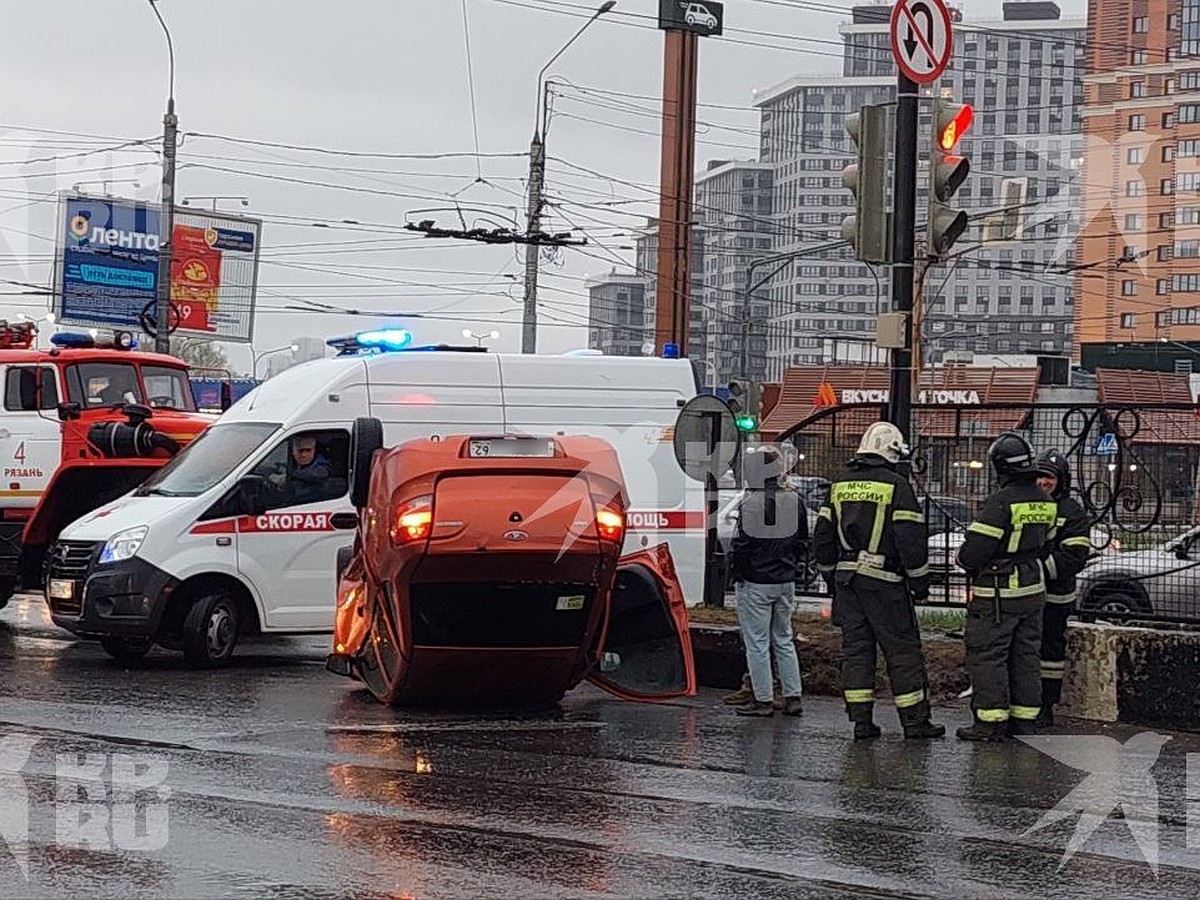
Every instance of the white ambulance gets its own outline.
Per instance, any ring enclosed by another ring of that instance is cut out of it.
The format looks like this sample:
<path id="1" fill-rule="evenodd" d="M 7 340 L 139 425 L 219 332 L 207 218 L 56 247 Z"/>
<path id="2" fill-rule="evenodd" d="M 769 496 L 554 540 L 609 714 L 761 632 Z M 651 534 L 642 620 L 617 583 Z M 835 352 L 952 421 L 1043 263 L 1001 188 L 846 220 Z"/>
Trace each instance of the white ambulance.
<path id="1" fill-rule="evenodd" d="M 356 336 L 339 345 L 345 355 L 292 367 L 245 396 L 175 459 L 135 490 L 68 526 L 50 553 L 45 595 L 55 624 L 84 637 L 99 638 L 110 655 L 135 659 L 155 644 L 182 650 L 192 666 L 212 666 L 227 661 L 240 634 L 331 632 L 334 620 L 337 551 L 351 544 L 357 519 L 348 496 L 352 422 L 362 416 L 383 421 L 385 447 L 419 436 L 458 434 L 585 434 L 603 437 L 618 449 L 630 497 L 625 553 L 668 541 L 688 604 L 702 601 L 705 538 L 703 487 L 683 475 L 673 453 L 673 431 L 681 406 L 698 392 L 694 371 L 687 360 L 618 357 L 507 355 L 448 348 L 385 350 L 405 342 L 387 332 Z"/>

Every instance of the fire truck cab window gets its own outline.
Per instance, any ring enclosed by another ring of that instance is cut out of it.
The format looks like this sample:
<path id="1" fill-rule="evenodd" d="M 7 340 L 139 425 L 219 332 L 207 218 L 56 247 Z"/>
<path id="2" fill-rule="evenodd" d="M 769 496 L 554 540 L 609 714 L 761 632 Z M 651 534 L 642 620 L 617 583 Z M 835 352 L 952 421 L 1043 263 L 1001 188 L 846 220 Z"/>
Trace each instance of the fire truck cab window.
<path id="1" fill-rule="evenodd" d="M 190 385 L 185 373 L 177 369 L 161 366 L 142 366 L 142 378 L 150 405 L 157 408 L 167 408 L 176 410 L 195 411 L 195 402 Z"/>
<path id="2" fill-rule="evenodd" d="M 58 403 L 58 394 L 54 368 L 25 366 L 9 368 L 6 375 L 5 386 L 5 410 L 10 411 L 30 411 L 54 409 Z M 38 395 L 40 377 L 40 398 Z"/>
<path id="3" fill-rule="evenodd" d="M 68 390 L 72 401 L 81 403 L 85 407 L 94 408 L 144 402 L 136 371 L 132 365 L 111 363 L 83 363 L 68 368 Z"/>

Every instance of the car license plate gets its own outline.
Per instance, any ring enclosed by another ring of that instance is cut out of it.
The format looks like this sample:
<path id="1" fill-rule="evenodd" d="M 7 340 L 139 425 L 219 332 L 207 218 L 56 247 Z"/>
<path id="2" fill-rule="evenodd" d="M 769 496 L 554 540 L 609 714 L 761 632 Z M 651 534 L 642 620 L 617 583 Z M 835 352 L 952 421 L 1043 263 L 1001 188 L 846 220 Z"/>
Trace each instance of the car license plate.
<path id="1" fill-rule="evenodd" d="M 72 599 L 74 594 L 74 582 L 69 580 L 51 579 L 49 586 L 49 594 L 52 599 Z"/>

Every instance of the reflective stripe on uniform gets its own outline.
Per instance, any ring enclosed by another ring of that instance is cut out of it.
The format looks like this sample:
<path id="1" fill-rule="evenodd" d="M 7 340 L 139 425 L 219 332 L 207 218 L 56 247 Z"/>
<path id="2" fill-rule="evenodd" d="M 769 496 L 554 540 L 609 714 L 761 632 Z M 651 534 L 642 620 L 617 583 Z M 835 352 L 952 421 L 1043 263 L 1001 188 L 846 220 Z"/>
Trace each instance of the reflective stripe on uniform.
<path id="1" fill-rule="evenodd" d="M 1048 579 L 1053 580 L 1057 577 L 1057 566 L 1054 557 L 1050 555 L 1044 562 L 1045 571 Z"/>
<path id="2" fill-rule="evenodd" d="M 1069 594 L 1055 594 L 1047 593 L 1046 598 L 1046 602 L 1061 605 L 1070 604 L 1075 602 L 1077 598 L 1077 592 L 1073 592 Z"/>
<path id="3" fill-rule="evenodd" d="M 1011 532 L 1008 547 L 1008 553 L 1015 554 L 1020 549 L 1024 527 L 1028 525 L 1045 525 L 1051 532 L 1054 528 L 1057 518 L 1057 505 L 1049 501 L 1033 501 L 1029 502 L 1012 503 L 1010 507 L 1011 519 Z"/>
<path id="4" fill-rule="evenodd" d="M 1004 529 L 978 522 L 973 522 L 967 530 L 996 540 L 1001 540 L 1004 535 Z"/>
<path id="5" fill-rule="evenodd" d="M 916 691 L 895 696 L 894 699 L 895 706 L 899 709 L 909 708 L 917 705 L 925 700 L 925 693 L 924 688 Z"/>
<path id="6" fill-rule="evenodd" d="M 922 524 L 925 522 L 925 517 L 921 512 L 898 509 L 893 512 L 893 522 L 912 522 Z"/>
<path id="7" fill-rule="evenodd" d="M 886 510 L 893 500 L 895 486 L 888 482 L 864 481 L 837 482 L 831 487 L 830 499 L 837 514 L 839 536 L 843 549 L 850 551 L 858 548 L 851 547 L 842 530 L 844 519 L 842 506 L 846 503 L 869 503 L 875 505 L 874 519 L 867 549 L 872 554 L 877 553 L 883 534 Z"/>
<path id="8" fill-rule="evenodd" d="M 930 574 L 929 566 L 927 564 L 915 569 L 906 570 L 908 577 L 914 579 L 926 577 Z"/>
<path id="9" fill-rule="evenodd" d="M 822 506 L 819 510 L 818 517 L 826 520 L 832 522 L 832 511 L 826 506 Z"/>
<path id="10" fill-rule="evenodd" d="M 975 710 L 975 715 L 981 722 L 990 723 L 998 723 L 1007 721 L 1009 718 L 1009 709 L 1005 708 L 997 708 L 995 709 L 981 709 Z"/>
<path id="11" fill-rule="evenodd" d="M 1026 721 L 1036 720 L 1040 712 L 1040 707 L 1031 707 L 1014 705 L 1010 709 L 1011 718 Z"/>
<path id="12" fill-rule="evenodd" d="M 854 572 L 861 575 L 883 581 L 894 583 L 899 583 L 903 580 L 900 575 L 880 569 L 864 565 L 855 561 L 841 561 L 837 565 L 838 570 Z"/>
<path id="13" fill-rule="evenodd" d="M 1041 678 L 1051 680 L 1061 680 L 1065 677 L 1066 661 L 1050 661 L 1042 660 L 1040 666 Z"/>
<path id="14" fill-rule="evenodd" d="M 837 567 L 833 564 L 818 564 L 817 568 L 820 572 L 827 573 L 831 573 L 835 571 Z"/>
<path id="15" fill-rule="evenodd" d="M 1022 587 L 1006 586 L 1000 588 L 999 596 L 1003 599 L 1016 599 L 1035 595 L 1044 592 L 1044 585 L 1040 582 Z M 974 585 L 974 596 L 991 598 L 996 596 L 995 587 L 984 585 Z"/>
<path id="16" fill-rule="evenodd" d="M 1064 546 L 1079 546 L 1091 549 L 1093 545 L 1089 537 L 1087 536 L 1077 536 L 1064 539 L 1061 544 Z"/>
<path id="17" fill-rule="evenodd" d="M 845 703 L 852 704 L 873 703 L 874 699 L 874 689 L 849 689 L 844 691 Z"/>

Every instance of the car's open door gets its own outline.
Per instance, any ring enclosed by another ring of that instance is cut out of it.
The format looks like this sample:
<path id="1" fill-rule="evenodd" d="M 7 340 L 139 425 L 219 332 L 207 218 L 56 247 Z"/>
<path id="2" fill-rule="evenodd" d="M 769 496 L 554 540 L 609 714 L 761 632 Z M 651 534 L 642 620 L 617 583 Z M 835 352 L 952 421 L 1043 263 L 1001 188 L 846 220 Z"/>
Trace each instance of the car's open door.
<path id="1" fill-rule="evenodd" d="M 588 679 L 621 699 L 650 701 L 695 695 L 696 678 L 687 609 L 667 544 L 621 558 L 612 595 L 611 608 L 599 664 Z"/>

